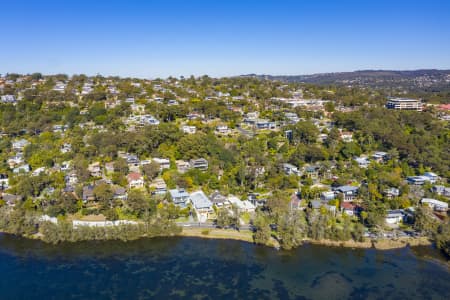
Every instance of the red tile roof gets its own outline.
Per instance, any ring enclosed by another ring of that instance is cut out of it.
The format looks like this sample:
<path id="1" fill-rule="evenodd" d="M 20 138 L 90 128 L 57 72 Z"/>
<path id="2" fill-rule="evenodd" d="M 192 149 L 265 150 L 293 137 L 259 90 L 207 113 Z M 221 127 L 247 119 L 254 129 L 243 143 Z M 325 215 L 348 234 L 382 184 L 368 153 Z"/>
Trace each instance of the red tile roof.
<path id="1" fill-rule="evenodd" d="M 142 178 L 141 174 L 140 174 L 136 172 L 133 172 L 129 174 L 128 175 L 127 177 L 128 181 L 133 181 L 137 180 L 142 179 Z"/>

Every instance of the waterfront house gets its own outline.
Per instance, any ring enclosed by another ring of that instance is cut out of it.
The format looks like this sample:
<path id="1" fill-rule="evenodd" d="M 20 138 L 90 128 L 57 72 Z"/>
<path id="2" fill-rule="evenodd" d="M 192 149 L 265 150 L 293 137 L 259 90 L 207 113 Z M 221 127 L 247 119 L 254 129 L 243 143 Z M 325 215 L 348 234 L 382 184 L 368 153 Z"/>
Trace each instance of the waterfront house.
<path id="1" fill-rule="evenodd" d="M 390 225 L 396 225 L 403 221 L 405 217 L 405 214 L 403 210 L 388 210 L 385 218 L 385 222 Z"/>
<path id="2" fill-rule="evenodd" d="M 231 195 L 227 197 L 228 202 L 233 206 L 236 206 L 240 214 L 245 212 L 248 213 L 251 213 L 255 211 L 255 206 L 249 201 L 248 200 L 242 201 L 238 198 L 235 196 Z"/>
<path id="3" fill-rule="evenodd" d="M 197 191 L 195 192 L 190 194 L 190 199 L 193 205 L 193 207 L 195 211 L 199 222 L 206 222 L 212 215 L 214 211 L 213 210 L 213 205 L 206 195 L 205 195 L 203 191 Z"/>

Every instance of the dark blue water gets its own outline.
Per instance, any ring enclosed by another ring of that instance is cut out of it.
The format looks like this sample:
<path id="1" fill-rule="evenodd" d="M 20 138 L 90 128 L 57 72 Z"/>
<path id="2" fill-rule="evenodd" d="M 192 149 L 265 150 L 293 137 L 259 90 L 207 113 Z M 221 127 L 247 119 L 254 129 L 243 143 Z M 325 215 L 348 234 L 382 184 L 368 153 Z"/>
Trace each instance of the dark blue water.
<path id="1" fill-rule="evenodd" d="M 406 249 L 387 251 L 342 249 L 308 245 L 293 251 L 286 252 L 235 241 L 207 240 L 191 238 L 169 238 L 147 239 L 127 243 L 117 242 L 90 242 L 52 246 L 39 242 L 0 234 L 0 299 L 218 299 L 450 299 L 450 271 L 443 261 L 421 257 L 421 252 L 432 253 L 432 249 Z"/>

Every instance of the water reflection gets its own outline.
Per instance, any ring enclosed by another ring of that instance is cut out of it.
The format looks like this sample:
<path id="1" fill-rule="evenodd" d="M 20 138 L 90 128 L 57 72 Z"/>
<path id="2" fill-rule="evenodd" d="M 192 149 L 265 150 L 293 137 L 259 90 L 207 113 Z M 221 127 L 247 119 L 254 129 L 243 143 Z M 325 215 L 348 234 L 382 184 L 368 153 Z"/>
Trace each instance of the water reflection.
<path id="1" fill-rule="evenodd" d="M 402 249 L 390 251 L 377 251 L 373 249 L 356 249 L 330 248 L 311 245 L 306 245 L 294 251 L 279 251 L 236 241 L 210 240 L 191 238 L 168 238 L 146 239 L 130 242 L 87 242 L 74 244 L 66 243 L 56 246 L 0 234 L 0 288 L 4 299 L 30 298 L 61 299 L 146 299 L 150 298 L 165 299 L 197 298 L 202 299 L 366 299 L 394 298 L 421 299 L 427 298 L 449 299 L 450 272 L 437 253 L 429 248 Z"/>

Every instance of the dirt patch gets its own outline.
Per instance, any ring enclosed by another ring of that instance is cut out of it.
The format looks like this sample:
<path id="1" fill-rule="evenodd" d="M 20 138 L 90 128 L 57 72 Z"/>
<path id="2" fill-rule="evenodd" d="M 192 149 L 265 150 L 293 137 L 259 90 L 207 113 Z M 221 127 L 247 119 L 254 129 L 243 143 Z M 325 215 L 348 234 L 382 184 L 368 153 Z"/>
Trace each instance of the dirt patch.
<path id="1" fill-rule="evenodd" d="M 188 227 L 183 227 L 183 231 L 180 234 L 180 236 L 198 237 L 212 239 L 229 239 L 236 240 L 245 241 L 253 243 L 253 239 L 251 231 L 238 231 L 234 230 L 216 229 L 208 229 L 208 233 L 205 235 L 205 229 Z"/>

